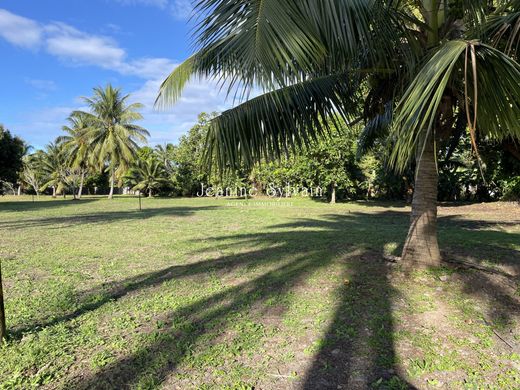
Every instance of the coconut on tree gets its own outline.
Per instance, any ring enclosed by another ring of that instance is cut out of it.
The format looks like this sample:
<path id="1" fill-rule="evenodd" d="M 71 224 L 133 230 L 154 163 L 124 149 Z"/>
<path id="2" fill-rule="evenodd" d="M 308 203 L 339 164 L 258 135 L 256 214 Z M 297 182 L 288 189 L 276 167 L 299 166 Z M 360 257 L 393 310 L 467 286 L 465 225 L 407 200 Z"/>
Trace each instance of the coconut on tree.
<path id="1" fill-rule="evenodd" d="M 121 180 L 135 157 L 139 147 L 138 142 L 145 142 L 149 135 L 148 131 L 134 123 L 142 119 L 142 115 L 137 111 L 143 107 L 140 103 L 128 103 L 129 95 L 123 95 L 121 89 L 112 87 L 109 83 L 105 88 L 96 87 L 92 97 L 84 99 L 91 112 L 76 111 L 73 115 L 81 115 L 89 124 L 86 136 L 90 141 L 94 162 L 98 167 L 106 169 L 109 174 L 110 186 L 109 199 L 113 197 L 116 179 Z"/>
<path id="2" fill-rule="evenodd" d="M 201 0 L 196 3 L 195 14 L 199 16 L 194 43 L 197 51 L 171 73 L 161 86 L 157 104 L 164 107 L 175 104 L 191 77 L 213 78 L 225 84 L 229 92 L 245 101 L 212 120 L 207 141 L 208 162 L 215 158 L 224 169 L 233 169 L 265 159 L 278 158 L 289 150 L 311 145 L 317 138 L 326 136 L 338 118 L 350 122 L 362 119 L 366 124 L 361 140 L 384 136 L 392 146 L 391 163 L 397 171 L 415 163 L 416 175 L 410 227 L 401 259 L 408 266 L 438 265 L 441 259 L 437 238 L 437 182 L 436 153 L 442 145 L 453 140 L 460 128 L 470 134 L 476 159 L 479 138 L 520 139 L 520 70 L 516 51 L 520 38 L 520 0 L 420 0 L 410 1 L 388 0 L 254 0 L 246 2 L 223 0 Z M 250 91 L 259 87 L 264 93 L 247 101 Z"/>

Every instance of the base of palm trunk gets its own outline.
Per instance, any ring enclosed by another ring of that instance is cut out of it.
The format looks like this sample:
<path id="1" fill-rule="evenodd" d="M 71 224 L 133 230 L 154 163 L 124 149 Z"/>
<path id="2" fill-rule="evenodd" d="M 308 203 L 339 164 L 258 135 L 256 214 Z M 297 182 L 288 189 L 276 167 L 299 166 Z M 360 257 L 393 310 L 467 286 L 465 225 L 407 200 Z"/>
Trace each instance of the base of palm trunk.
<path id="1" fill-rule="evenodd" d="M 401 259 L 404 266 L 410 268 L 422 268 L 432 266 L 441 266 L 441 257 L 436 234 L 436 229 L 432 229 L 432 225 L 437 223 L 431 221 L 437 218 L 429 213 L 425 213 L 412 221 L 404 247 Z"/>
<path id="2" fill-rule="evenodd" d="M 433 266 L 438 266 L 442 263 L 437 238 L 437 209 L 438 177 L 435 156 L 435 149 L 432 135 L 430 135 L 426 141 L 424 147 L 418 155 L 414 189 L 412 204 L 411 222 L 406 241 L 403 249 L 402 258 L 403 265 L 407 268 L 413 268 Z"/>

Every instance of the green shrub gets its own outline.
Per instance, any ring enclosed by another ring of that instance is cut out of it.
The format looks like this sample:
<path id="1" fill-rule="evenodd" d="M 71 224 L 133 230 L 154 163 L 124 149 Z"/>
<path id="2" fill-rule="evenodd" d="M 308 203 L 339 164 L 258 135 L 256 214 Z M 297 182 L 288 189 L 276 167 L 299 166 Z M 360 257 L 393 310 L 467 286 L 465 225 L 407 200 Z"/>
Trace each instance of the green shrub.
<path id="1" fill-rule="evenodd" d="M 520 201 L 520 176 L 516 176 L 510 180 L 504 181 L 504 186 L 503 184 L 504 189 L 503 193 L 502 200 L 509 201 Z"/>

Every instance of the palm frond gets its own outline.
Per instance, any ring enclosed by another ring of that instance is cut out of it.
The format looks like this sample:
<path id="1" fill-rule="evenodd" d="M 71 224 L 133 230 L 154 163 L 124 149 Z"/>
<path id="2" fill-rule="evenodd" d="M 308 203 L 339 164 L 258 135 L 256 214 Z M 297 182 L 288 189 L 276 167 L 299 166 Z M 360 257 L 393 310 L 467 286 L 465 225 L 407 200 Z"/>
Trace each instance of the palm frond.
<path id="1" fill-rule="evenodd" d="M 175 68 L 171 74 L 161 83 L 159 93 L 155 101 L 155 107 L 164 108 L 172 105 L 179 99 L 182 92 L 194 72 L 194 63 L 197 59 L 197 55 L 194 55 L 186 60 Z"/>
<path id="2" fill-rule="evenodd" d="M 375 142 L 379 139 L 384 139 L 388 135 L 393 118 L 394 102 L 390 101 L 385 104 L 383 113 L 376 115 L 369 120 L 367 122 L 360 135 L 359 135 L 357 152 L 358 158 L 366 153 L 374 147 Z"/>
<path id="3" fill-rule="evenodd" d="M 388 7 L 382 2 L 371 0 L 303 0 L 253 0 L 247 1 L 199 0 L 196 5 L 196 13 L 202 15 L 195 33 L 197 52 L 174 70 L 161 86 L 156 105 L 162 107 L 174 104 L 191 76 L 211 78 L 226 86 L 228 94 L 233 91 L 241 98 L 247 97 L 252 87 L 259 86 L 267 91 L 301 82 L 309 78 L 339 73 L 353 68 L 366 67 L 388 67 L 389 52 L 394 50 L 398 39 L 395 20 L 388 16 Z"/>
<path id="4" fill-rule="evenodd" d="M 518 47 L 520 44 L 520 0 L 512 0 L 506 2 L 499 7 L 488 18 L 482 29 L 484 34 L 489 40 L 493 46 L 502 49 L 507 55 L 516 55 L 518 52 Z"/>
<path id="5" fill-rule="evenodd" d="M 470 103 L 474 119 L 471 124 L 484 134 L 500 139 L 509 135 L 520 139 L 520 99 L 520 65 L 503 53 L 489 46 L 473 41 L 454 40 L 447 43 L 440 48 L 426 64 L 411 84 L 398 105 L 393 135 L 395 146 L 391 156 L 391 164 L 401 172 L 408 164 L 418 148 L 422 150 L 421 140 L 426 138 L 433 130 L 440 104 L 448 84 L 454 77 L 466 83 L 467 91 L 465 99 Z M 470 60 L 476 82 L 468 81 L 464 69 L 464 62 Z M 475 54 L 474 58 L 468 59 L 468 47 L 471 47 Z"/>
<path id="6" fill-rule="evenodd" d="M 356 87 L 347 74 L 341 74 L 322 77 L 300 83 L 261 95 L 225 112 L 212 120 L 207 139 L 206 161 L 210 162 L 215 155 L 220 168 L 236 168 L 242 165 L 251 165 L 261 160 L 277 158 L 293 150 L 309 145 L 319 137 L 329 132 L 331 122 L 336 125 L 336 115 L 346 120 L 353 118 L 358 108 L 358 100 L 356 96 Z"/>

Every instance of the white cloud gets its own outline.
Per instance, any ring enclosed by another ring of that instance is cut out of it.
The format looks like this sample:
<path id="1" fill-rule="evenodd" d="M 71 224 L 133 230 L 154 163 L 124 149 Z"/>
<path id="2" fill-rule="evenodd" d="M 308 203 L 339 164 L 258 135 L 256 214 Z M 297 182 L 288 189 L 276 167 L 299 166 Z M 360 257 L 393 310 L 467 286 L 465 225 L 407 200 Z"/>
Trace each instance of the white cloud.
<path id="1" fill-rule="evenodd" d="M 36 47 L 42 46 L 48 53 L 57 57 L 69 64 L 78 65 L 93 65 L 103 68 L 113 70 L 124 75 L 133 75 L 145 79 L 164 77 L 178 64 L 167 58 L 142 58 L 127 60 L 127 52 L 111 37 L 89 34 L 62 22 L 55 22 L 45 25 L 40 25 L 35 21 L 16 15 L 4 10 L 0 9 L 0 36 L 15 46 Z M 159 0 L 147 1 L 159 4 Z"/>
<path id="2" fill-rule="evenodd" d="M 7 41 L 14 45 L 26 48 L 35 48 L 41 43 L 42 29 L 41 27 L 36 21 L 16 15 L 4 9 L 0 9 L 0 36 L 4 38 Z"/>
<path id="3" fill-rule="evenodd" d="M 141 58 L 120 65 L 116 70 L 122 74 L 133 75 L 146 79 L 161 78 L 166 77 L 178 64 L 167 58 Z"/>
<path id="4" fill-rule="evenodd" d="M 219 87 L 213 82 L 205 80 L 195 81 L 188 84 L 181 98 L 173 108 L 163 111 L 158 111 L 154 109 L 154 104 L 162 78 L 146 81 L 142 87 L 131 94 L 132 101 L 142 103 L 144 107 L 143 113 L 145 121 L 141 124 L 150 131 L 151 135 L 149 142 L 150 146 L 167 142 L 174 142 L 191 127 L 196 123 L 198 115 L 201 111 L 211 112 L 216 111 L 222 111 L 230 107 L 230 103 L 225 101 L 225 97 L 223 93 L 219 93 Z"/>
<path id="5" fill-rule="evenodd" d="M 48 52 L 62 59 L 71 61 L 77 64 L 84 64 L 97 65 L 104 68 L 114 69 L 123 62 L 126 55 L 125 50 L 119 47 L 116 42 L 108 37 L 89 35 L 63 23 L 54 23 L 45 27 L 46 35 L 45 44 Z"/>

